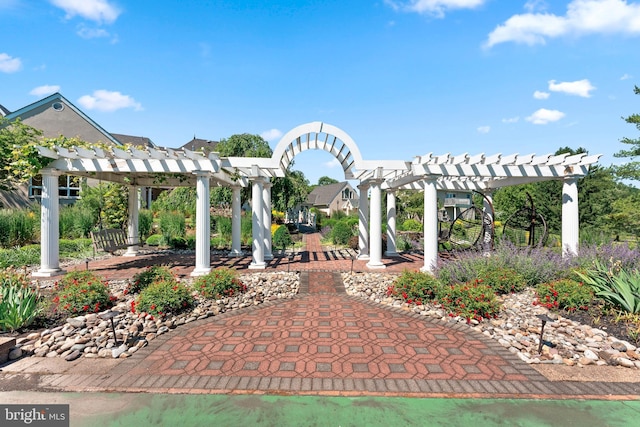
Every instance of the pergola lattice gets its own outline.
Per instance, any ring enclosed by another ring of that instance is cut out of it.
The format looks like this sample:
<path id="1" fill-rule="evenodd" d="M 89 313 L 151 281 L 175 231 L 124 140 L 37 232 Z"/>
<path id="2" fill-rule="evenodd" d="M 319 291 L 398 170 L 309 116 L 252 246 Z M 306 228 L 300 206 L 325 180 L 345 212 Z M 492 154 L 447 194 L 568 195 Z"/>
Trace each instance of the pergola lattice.
<path id="1" fill-rule="evenodd" d="M 232 256 L 240 256 L 240 188 L 252 186 L 252 262 L 250 268 L 260 269 L 265 267 L 265 260 L 271 259 L 271 178 L 283 176 L 296 155 L 307 150 L 322 150 L 331 154 L 341 163 L 346 179 L 360 181 L 359 234 L 359 258 L 368 260 L 367 266 L 372 269 L 383 268 L 381 245 L 381 193 L 385 190 L 387 199 L 387 256 L 396 256 L 395 192 L 401 188 L 424 191 L 424 270 L 431 271 L 437 260 L 437 190 L 477 190 L 490 197 L 491 191 L 504 186 L 555 179 L 563 181 L 562 242 L 565 253 L 577 253 L 578 239 L 577 179 L 587 174 L 589 168 L 601 155 L 518 155 L 452 154 L 416 156 L 412 161 L 390 160 L 364 160 L 357 146 L 350 136 L 337 127 L 320 122 L 313 122 L 296 127 L 283 136 L 270 158 L 221 157 L 216 153 L 205 154 L 188 150 L 121 148 L 39 148 L 40 154 L 53 160 L 43 171 L 41 247 L 41 266 L 34 276 L 60 275 L 57 226 L 59 212 L 57 192 L 57 175 L 68 174 L 123 184 L 129 187 L 129 215 L 128 234 L 131 245 L 138 243 L 138 187 L 159 187 L 196 186 L 198 199 L 196 214 L 196 265 L 192 275 L 202 275 L 210 271 L 209 214 L 209 189 L 211 184 L 233 188 L 232 219 Z M 125 256 L 136 256 L 138 246 L 130 246 Z"/>

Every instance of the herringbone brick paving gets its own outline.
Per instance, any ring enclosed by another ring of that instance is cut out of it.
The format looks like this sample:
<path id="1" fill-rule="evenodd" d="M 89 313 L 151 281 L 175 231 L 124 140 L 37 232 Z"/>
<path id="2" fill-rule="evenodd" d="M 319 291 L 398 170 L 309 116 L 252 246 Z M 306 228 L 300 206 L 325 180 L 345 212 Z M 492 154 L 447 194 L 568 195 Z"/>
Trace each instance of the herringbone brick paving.
<path id="1" fill-rule="evenodd" d="M 307 248 L 290 266 L 280 260 L 271 261 L 268 268 L 300 270 L 300 293 L 292 299 L 276 301 L 227 313 L 181 326 L 159 337 L 127 359 L 120 361 L 80 360 L 77 372 L 70 368 L 38 377 L 40 389 L 75 391 L 114 391 L 192 393 L 252 393 L 496 397 L 567 398 L 638 398 L 640 388 L 635 383 L 552 382 L 498 344 L 464 325 L 447 323 L 423 317 L 401 309 L 384 306 L 346 295 L 339 272 L 351 269 L 351 255 L 338 256 L 321 248 L 317 234 L 305 235 Z M 103 272 L 106 277 L 131 277 L 137 269 L 158 260 L 152 256 L 133 259 L 121 258 L 93 262 L 93 268 Z M 182 274 L 188 274 L 194 256 L 172 256 L 172 266 Z M 406 268 L 420 267 L 421 256 L 393 262 L 384 260 L 393 272 L 400 264 Z M 211 263 L 233 264 L 240 269 L 246 268 L 249 260 L 221 258 Z M 101 363 L 106 367 L 93 372 L 80 364 Z"/>

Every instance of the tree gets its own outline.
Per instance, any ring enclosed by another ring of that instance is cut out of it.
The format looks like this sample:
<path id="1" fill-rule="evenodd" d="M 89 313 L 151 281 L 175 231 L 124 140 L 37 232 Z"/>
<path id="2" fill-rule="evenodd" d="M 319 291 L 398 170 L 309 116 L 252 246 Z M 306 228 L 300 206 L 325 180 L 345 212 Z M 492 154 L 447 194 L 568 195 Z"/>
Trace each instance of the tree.
<path id="1" fill-rule="evenodd" d="M 272 151 L 268 144 L 261 136 L 244 133 L 245 134 L 237 134 L 233 135 L 227 139 L 222 139 L 216 146 L 216 151 L 223 157 L 259 157 L 263 158 L 272 156 Z"/>
<path id="2" fill-rule="evenodd" d="M 339 181 L 335 179 L 331 178 L 327 176 L 323 176 L 318 179 L 318 186 L 323 186 L 338 183 Z"/>
<path id="3" fill-rule="evenodd" d="M 264 158 L 272 156 L 272 151 L 267 142 L 261 136 L 244 133 L 245 134 L 235 134 L 226 139 L 222 139 L 216 146 L 216 151 L 223 157 L 259 157 Z M 224 187 L 216 187 L 211 192 L 211 200 L 214 205 L 227 205 L 231 204 L 232 198 L 232 193 L 231 189 Z M 242 189 L 242 199 L 245 201 L 251 197 L 251 187 Z"/>
<path id="4" fill-rule="evenodd" d="M 308 181 L 305 177 L 303 171 L 287 170 L 284 177 L 278 178 L 274 178 L 272 190 L 272 207 L 277 210 L 283 212 L 295 207 L 306 201 L 308 193 Z"/>
<path id="5" fill-rule="evenodd" d="M 612 231 L 619 237 L 620 234 L 629 234 L 634 236 L 637 241 L 640 236 L 640 216 L 637 215 L 637 207 L 640 202 L 640 193 L 637 191 L 623 198 L 616 199 L 613 203 L 613 212 L 607 216 Z"/>
<path id="6" fill-rule="evenodd" d="M 640 162 L 634 159 L 640 155 L 640 138 L 631 138 L 625 137 L 621 139 L 621 143 L 631 145 L 632 148 L 625 150 L 621 150 L 613 156 L 623 158 L 628 157 L 632 160 L 625 164 L 616 167 L 616 174 L 619 178 L 624 179 L 640 180 Z M 628 123 L 633 124 L 640 132 L 640 114 L 633 114 L 623 119 Z M 640 95 L 640 87 L 634 86 L 634 92 L 636 95 Z"/>

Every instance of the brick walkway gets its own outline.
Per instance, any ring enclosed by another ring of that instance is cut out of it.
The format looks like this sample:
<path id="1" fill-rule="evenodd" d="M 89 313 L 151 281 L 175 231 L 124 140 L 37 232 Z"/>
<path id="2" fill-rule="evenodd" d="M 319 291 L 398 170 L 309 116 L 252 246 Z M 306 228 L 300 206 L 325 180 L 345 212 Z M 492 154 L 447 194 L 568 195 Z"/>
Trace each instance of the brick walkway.
<path id="1" fill-rule="evenodd" d="M 82 359 L 53 368 L 50 361 L 44 370 L 34 369 L 37 358 L 21 372 L 12 372 L 5 367 L 0 377 L 29 380 L 41 390 L 194 393 L 241 393 L 416 396 L 427 397 L 487 397 L 637 399 L 640 394 L 640 385 L 635 383 L 551 382 L 497 343 L 463 325 L 446 323 L 416 315 L 404 310 L 376 304 L 346 295 L 336 265 L 351 267 L 351 256 L 334 259 L 328 252 L 321 252 L 317 235 L 306 235 L 310 262 L 297 261 L 295 270 L 302 270 L 300 292 L 295 298 L 243 309 L 184 325 L 157 338 L 125 361 Z M 104 270 L 123 275 L 124 268 L 109 270 Z M 317 269 L 301 269 L 306 263 Z M 141 259 L 126 262 L 138 263 Z"/>

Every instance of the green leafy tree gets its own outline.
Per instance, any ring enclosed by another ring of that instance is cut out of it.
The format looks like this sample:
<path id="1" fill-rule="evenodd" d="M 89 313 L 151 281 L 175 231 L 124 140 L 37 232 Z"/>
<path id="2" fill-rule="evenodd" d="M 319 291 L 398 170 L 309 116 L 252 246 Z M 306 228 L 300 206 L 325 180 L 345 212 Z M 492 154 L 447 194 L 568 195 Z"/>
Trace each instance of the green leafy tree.
<path id="1" fill-rule="evenodd" d="M 640 155 L 640 137 L 636 138 L 631 138 L 625 137 L 620 140 L 624 144 L 630 145 L 631 149 L 624 149 L 613 155 L 616 157 L 625 158 L 629 158 L 632 160 L 625 164 L 616 167 L 616 173 L 618 177 L 625 179 L 640 180 L 640 162 L 635 159 Z M 623 119 L 628 123 L 633 124 L 640 132 L 640 114 L 633 114 Z M 640 95 L 640 87 L 634 86 L 634 92 L 636 95 Z"/>
<path id="2" fill-rule="evenodd" d="M 400 190 L 397 194 L 396 200 L 397 216 L 399 222 L 402 223 L 410 218 L 421 223 L 424 212 L 424 196 L 422 191 Z"/>
<path id="3" fill-rule="evenodd" d="M 637 191 L 623 198 L 620 198 L 612 202 L 613 207 L 612 211 L 607 217 L 611 230 L 618 235 L 622 233 L 632 235 L 638 240 L 640 237 L 640 217 L 637 213 L 637 208 L 640 204 L 640 192 Z"/>
<path id="4" fill-rule="evenodd" d="M 318 179 L 318 186 L 323 186 L 338 183 L 339 181 L 335 179 L 331 178 L 327 176 L 323 176 Z"/>
<path id="5" fill-rule="evenodd" d="M 305 177 L 303 172 L 294 170 L 287 170 L 284 177 L 274 178 L 272 190 L 272 207 L 279 211 L 284 212 L 301 204 L 306 200 L 308 193 L 308 181 Z"/>
<path id="6" fill-rule="evenodd" d="M 236 134 L 226 139 L 222 138 L 216 146 L 216 151 L 223 157 L 260 157 L 262 158 L 271 157 L 272 151 L 267 142 L 261 136 L 244 133 L 245 134 Z M 232 190 L 225 187 L 217 187 L 212 190 L 211 195 L 212 204 L 217 205 L 227 205 L 231 204 L 232 198 Z M 249 200 L 251 196 L 251 188 L 243 188 L 241 196 L 243 201 Z"/>

